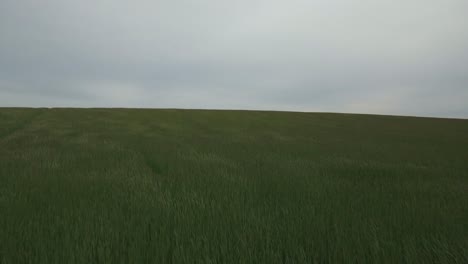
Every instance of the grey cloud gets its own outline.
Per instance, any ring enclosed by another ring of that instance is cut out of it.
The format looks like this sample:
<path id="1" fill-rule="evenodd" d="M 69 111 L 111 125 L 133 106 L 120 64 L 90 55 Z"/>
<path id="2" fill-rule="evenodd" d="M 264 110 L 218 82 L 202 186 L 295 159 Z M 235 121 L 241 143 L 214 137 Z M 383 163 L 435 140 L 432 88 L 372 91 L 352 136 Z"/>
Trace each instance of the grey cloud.
<path id="1" fill-rule="evenodd" d="M 0 6 L 0 106 L 100 106 L 261 109 L 348 112 L 457 117 L 468 118 L 468 34 L 467 1 L 461 0 L 438 1 L 434 0 L 384 0 L 380 1 L 360 0 L 307 1 L 251 0 L 152 1 L 96 0 L 71 1 L 55 0 L 2 0 Z"/>

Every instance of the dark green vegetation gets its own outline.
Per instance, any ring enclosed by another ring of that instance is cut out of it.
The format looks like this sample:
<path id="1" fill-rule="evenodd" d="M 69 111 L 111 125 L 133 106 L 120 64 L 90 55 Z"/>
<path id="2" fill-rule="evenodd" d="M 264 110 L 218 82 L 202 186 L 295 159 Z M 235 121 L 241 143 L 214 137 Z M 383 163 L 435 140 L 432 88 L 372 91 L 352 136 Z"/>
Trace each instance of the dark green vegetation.
<path id="1" fill-rule="evenodd" d="M 345 263 L 468 263 L 468 120 L 461 120 L 355 115 L 274 112 L 92 109 L 0 109 L 0 263 Z"/>

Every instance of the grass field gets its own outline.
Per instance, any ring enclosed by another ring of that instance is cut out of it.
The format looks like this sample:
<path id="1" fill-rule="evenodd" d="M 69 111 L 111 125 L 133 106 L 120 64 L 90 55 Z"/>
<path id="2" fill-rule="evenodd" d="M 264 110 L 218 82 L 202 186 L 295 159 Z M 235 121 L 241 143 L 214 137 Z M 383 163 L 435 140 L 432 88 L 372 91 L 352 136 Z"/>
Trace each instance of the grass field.
<path id="1" fill-rule="evenodd" d="M 468 120 L 334 114 L 233 111 L 104 109 L 40 109 L 2 108 L 0 112 L 0 263 L 468 263 Z"/>

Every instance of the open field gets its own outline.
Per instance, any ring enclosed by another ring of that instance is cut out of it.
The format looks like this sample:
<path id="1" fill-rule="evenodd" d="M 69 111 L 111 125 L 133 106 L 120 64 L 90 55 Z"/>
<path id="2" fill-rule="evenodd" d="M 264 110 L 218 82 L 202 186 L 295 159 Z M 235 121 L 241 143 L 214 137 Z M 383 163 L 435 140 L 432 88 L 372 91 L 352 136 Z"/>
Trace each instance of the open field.
<path id="1" fill-rule="evenodd" d="M 0 110 L 0 263 L 468 263 L 468 120 L 333 114 L 234 111 L 98 109 L 4 109 Z"/>

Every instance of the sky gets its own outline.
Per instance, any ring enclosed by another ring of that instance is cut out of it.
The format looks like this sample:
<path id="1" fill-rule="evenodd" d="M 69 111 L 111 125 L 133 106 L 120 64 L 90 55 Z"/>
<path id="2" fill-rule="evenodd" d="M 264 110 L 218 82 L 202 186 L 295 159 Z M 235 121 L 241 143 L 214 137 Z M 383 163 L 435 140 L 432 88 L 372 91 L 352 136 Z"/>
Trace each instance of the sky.
<path id="1" fill-rule="evenodd" d="M 0 0 L 0 106 L 59 107 L 127 107 L 150 108 L 247 109 L 319 112 L 342 112 L 468 118 L 468 0 L 192 0 Z"/>

